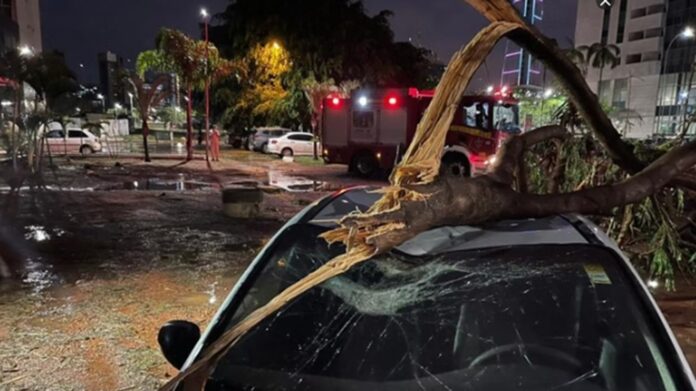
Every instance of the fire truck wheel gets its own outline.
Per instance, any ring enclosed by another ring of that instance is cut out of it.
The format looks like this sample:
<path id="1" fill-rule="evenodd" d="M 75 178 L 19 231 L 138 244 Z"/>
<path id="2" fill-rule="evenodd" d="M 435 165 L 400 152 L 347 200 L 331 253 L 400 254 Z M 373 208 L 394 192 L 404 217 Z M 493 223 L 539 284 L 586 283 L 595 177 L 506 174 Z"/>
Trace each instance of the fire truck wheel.
<path id="1" fill-rule="evenodd" d="M 372 154 L 368 153 L 361 153 L 354 157 L 352 167 L 354 167 L 355 172 L 364 177 L 368 177 L 374 174 L 378 168 L 378 164 L 376 160 Z"/>
<path id="2" fill-rule="evenodd" d="M 292 149 L 288 148 L 284 148 L 281 152 L 281 155 L 284 157 L 292 157 L 293 155 L 294 154 Z"/>
<path id="3" fill-rule="evenodd" d="M 442 174 L 450 176 L 461 177 L 469 177 L 471 172 L 469 162 L 467 158 L 459 155 L 448 154 L 443 157 L 441 168 Z"/>

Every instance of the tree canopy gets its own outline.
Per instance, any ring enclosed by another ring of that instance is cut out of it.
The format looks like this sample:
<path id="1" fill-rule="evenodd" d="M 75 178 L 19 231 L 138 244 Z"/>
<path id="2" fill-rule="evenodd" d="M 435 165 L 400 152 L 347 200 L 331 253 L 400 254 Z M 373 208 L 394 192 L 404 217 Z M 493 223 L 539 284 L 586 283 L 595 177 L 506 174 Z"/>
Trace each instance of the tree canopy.
<path id="1" fill-rule="evenodd" d="M 278 42 L 290 53 L 294 68 L 301 71 L 303 76 L 313 75 L 318 80 L 332 79 L 337 81 L 356 80 L 375 86 L 408 86 L 425 87 L 429 82 L 433 60 L 429 51 L 406 42 L 396 42 L 388 21 L 391 11 L 382 11 L 373 16 L 368 15 L 361 1 L 347 0 L 306 0 L 299 6 L 294 2 L 279 0 L 232 0 L 225 11 L 218 17 L 221 23 L 211 29 L 211 38 L 227 57 L 233 58 L 243 56 L 257 45 L 273 41 Z"/>

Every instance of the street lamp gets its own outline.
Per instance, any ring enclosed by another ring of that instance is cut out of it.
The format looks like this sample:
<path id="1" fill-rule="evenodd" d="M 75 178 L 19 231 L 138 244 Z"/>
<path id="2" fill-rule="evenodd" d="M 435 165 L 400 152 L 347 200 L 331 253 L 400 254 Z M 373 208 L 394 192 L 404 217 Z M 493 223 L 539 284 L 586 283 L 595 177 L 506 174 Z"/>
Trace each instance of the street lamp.
<path id="1" fill-rule="evenodd" d="M 101 102 L 102 108 L 102 112 L 105 112 L 105 100 L 104 96 L 100 93 L 96 95 L 97 99 L 99 99 Z"/>
<path id="2" fill-rule="evenodd" d="M 132 115 L 133 109 L 133 97 L 134 97 L 133 93 L 129 92 L 128 91 L 129 101 L 129 110 L 131 115 Z"/>
<path id="3" fill-rule="evenodd" d="M 662 115 L 661 111 L 664 101 L 664 95 L 661 90 L 662 77 L 666 70 L 666 64 L 665 60 L 669 57 L 669 53 L 671 48 L 674 43 L 678 38 L 689 39 L 694 38 L 696 33 L 692 27 L 686 26 L 679 34 L 675 35 L 669 43 L 661 59 L 660 68 L 660 73 L 658 79 L 658 86 L 657 90 L 658 96 L 658 115 L 655 122 L 655 132 L 658 133 L 661 123 L 661 119 Z"/>
<path id="4" fill-rule="evenodd" d="M 32 49 L 27 45 L 23 45 L 18 48 L 19 54 L 20 56 L 25 57 L 31 57 L 34 53 Z"/>
<path id="5" fill-rule="evenodd" d="M 206 145 L 206 162 L 209 162 L 209 149 L 210 145 L 209 140 L 210 116 L 210 96 L 209 53 L 209 15 L 206 9 L 202 7 L 200 14 L 203 19 L 204 26 L 205 46 L 205 67 L 206 65 L 205 74 L 205 123 Z"/>

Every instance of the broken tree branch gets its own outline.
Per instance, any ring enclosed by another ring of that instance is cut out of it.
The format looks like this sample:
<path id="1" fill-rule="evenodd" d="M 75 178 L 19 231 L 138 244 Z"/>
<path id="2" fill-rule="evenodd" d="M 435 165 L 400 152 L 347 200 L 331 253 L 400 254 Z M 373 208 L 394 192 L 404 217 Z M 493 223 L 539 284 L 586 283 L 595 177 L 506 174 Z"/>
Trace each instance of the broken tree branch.
<path id="1" fill-rule="evenodd" d="M 571 100 L 616 164 L 631 174 L 635 173 L 644 168 L 645 164 L 638 159 L 633 152 L 631 146 L 625 143 L 600 105 L 597 97 L 586 83 L 584 75 L 570 59 L 563 53 L 555 42 L 545 37 L 534 27 L 524 23 L 524 27 L 511 32 L 508 37 L 527 50 L 554 73 Z M 508 0 L 465 0 L 491 22 L 515 22 L 519 23 L 520 17 L 513 5 Z"/>

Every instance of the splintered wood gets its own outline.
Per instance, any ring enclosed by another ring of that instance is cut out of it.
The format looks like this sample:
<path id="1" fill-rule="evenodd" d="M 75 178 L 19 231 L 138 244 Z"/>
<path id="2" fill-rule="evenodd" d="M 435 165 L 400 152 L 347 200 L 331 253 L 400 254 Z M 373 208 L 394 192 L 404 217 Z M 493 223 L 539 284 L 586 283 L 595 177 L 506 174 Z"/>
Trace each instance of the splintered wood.
<path id="1" fill-rule="evenodd" d="M 407 229 L 408 222 L 374 220 L 369 217 L 398 210 L 404 201 L 426 201 L 425 196 L 412 187 L 431 183 L 436 179 L 440 166 L 440 160 L 446 136 L 457 109 L 460 99 L 474 74 L 499 40 L 513 30 L 526 27 L 521 23 L 496 22 L 481 30 L 470 43 L 454 55 L 437 88 L 433 99 L 418 127 L 413 141 L 406 153 L 402 162 L 394 171 L 390 179 L 392 185 L 382 189 L 383 197 L 365 213 L 348 216 L 353 223 L 349 227 L 342 221 L 340 227 L 325 234 L 324 238 L 330 242 L 340 242 L 346 244 L 347 252 L 333 259 L 286 289 L 265 305 L 252 313 L 239 323 L 227 331 L 205 351 L 200 359 L 161 388 L 162 391 L 173 391 L 180 382 L 185 391 L 200 391 L 204 389 L 207 379 L 217 363 L 240 338 L 262 321 L 307 291 L 367 260 L 377 254 L 390 250 L 390 248 L 378 248 L 372 244 L 375 238 L 397 231 Z"/>

